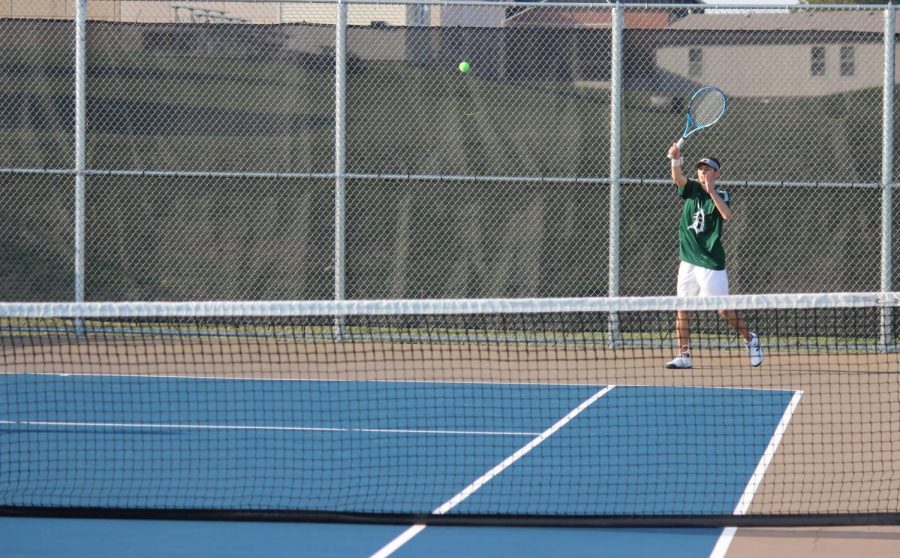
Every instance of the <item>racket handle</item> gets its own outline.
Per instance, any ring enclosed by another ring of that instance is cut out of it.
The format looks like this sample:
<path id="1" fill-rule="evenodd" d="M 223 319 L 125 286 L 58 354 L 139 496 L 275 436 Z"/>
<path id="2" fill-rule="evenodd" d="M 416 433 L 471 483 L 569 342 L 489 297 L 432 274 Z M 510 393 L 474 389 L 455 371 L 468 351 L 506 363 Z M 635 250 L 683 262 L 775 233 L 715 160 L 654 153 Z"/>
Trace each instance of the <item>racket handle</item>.
<path id="1" fill-rule="evenodd" d="M 685 141 L 685 139 L 686 138 L 682 137 L 675 143 L 675 146 L 680 150 L 682 147 Z"/>

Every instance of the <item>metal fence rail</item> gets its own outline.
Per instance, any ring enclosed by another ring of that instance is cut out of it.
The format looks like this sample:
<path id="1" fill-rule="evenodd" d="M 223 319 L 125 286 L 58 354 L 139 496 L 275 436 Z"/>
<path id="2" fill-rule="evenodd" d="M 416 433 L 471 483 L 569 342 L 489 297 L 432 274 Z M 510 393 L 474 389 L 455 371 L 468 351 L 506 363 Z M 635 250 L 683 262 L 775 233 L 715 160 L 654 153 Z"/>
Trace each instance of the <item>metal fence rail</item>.
<path id="1" fill-rule="evenodd" d="M 644 296 L 674 294 L 679 203 L 669 184 L 665 150 L 681 131 L 685 99 L 701 84 L 725 89 L 731 104 L 724 122 L 691 138 L 685 147 L 688 161 L 713 153 L 724 161 L 722 183 L 732 194 L 736 218 L 725 228 L 732 290 L 741 293 L 899 290 L 893 267 L 897 256 L 894 166 L 896 12 L 893 7 L 851 6 L 717 7 L 678 3 L 605 4 L 474 2 L 188 2 L 75 0 L 64 10 L 50 0 L 0 5 L 0 224 L 0 299 L 14 301 Z M 465 75 L 456 68 L 463 59 L 473 68 Z"/>

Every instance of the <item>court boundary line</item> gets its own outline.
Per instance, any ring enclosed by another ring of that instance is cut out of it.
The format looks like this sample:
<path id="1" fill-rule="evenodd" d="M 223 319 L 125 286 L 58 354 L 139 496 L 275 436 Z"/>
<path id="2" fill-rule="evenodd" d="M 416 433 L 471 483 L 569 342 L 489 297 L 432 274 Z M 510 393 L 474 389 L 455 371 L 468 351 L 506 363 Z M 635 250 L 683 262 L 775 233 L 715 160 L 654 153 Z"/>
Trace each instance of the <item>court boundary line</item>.
<path id="1" fill-rule="evenodd" d="M 748 512 L 753 498 L 763 479 L 765 473 L 775 456 L 777 450 L 803 394 L 802 390 L 795 390 L 793 395 L 784 412 L 766 448 L 749 480 L 741 497 L 732 514 L 736 516 L 743 516 Z M 727 526 L 723 530 L 710 554 L 710 558 L 724 558 L 737 532 L 737 527 Z"/>
<path id="2" fill-rule="evenodd" d="M 460 492 L 434 510 L 431 515 L 444 515 L 461 503 L 487 483 L 563 427 L 594 403 L 614 389 L 617 385 L 607 385 L 573 409 L 550 427 L 474 481 Z M 410 527 L 371 556 L 370 558 L 386 558 L 425 529 L 426 525 L 420 523 Z"/>
<path id="3" fill-rule="evenodd" d="M 506 382 L 466 380 L 388 379 L 314 378 L 258 378 L 238 376 L 200 376 L 153 374 L 128 374 L 112 373 L 108 374 L 90 373 L 28 372 L 0 371 L 0 376 L 37 376 L 121 378 L 148 378 L 221 381 L 226 380 L 257 382 L 307 382 L 362 383 L 435 384 L 483 385 L 498 386 L 541 386 L 564 387 L 601 387 L 609 384 L 595 383 Z M 628 388 L 642 387 L 655 388 L 730 390 L 776 392 L 787 392 L 796 393 L 795 389 L 766 388 L 735 386 L 687 385 L 657 384 L 620 384 L 614 384 L 619 387 Z"/>

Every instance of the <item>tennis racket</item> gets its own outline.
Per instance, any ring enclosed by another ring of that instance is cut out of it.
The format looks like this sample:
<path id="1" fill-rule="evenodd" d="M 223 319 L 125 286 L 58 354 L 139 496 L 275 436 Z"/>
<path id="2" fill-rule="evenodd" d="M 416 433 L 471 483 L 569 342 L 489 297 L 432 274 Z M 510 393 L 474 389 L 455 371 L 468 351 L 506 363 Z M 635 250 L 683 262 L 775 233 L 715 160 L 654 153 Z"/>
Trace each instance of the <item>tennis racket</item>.
<path id="1" fill-rule="evenodd" d="M 725 95 L 720 89 L 713 87 L 705 87 L 697 90 L 692 96 L 688 106 L 685 128 L 682 137 L 675 143 L 676 147 L 680 149 L 688 137 L 700 130 L 711 126 L 720 120 L 725 113 L 727 106 L 727 99 Z"/>

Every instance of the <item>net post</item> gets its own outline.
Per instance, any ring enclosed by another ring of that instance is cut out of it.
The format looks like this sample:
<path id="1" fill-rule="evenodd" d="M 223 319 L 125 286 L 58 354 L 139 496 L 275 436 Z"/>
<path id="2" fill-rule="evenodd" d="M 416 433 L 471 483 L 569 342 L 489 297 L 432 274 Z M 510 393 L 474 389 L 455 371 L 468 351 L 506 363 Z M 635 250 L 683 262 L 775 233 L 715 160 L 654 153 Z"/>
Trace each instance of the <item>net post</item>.
<path id="1" fill-rule="evenodd" d="M 336 7 L 335 84 L 335 259 L 334 264 L 335 300 L 340 301 L 345 299 L 345 193 L 346 139 L 345 131 L 346 121 L 346 36 L 348 16 L 348 8 L 345 0 L 338 0 Z M 334 321 L 334 336 L 339 340 L 344 336 L 345 316 L 336 315 Z"/>
<path id="2" fill-rule="evenodd" d="M 884 49 L 883 121 L 882 172 L 882 226 L 881 249 L 881 292 L 888 292 L 892 291 L 892 204 L 893 174 L 893 114 L 895 70 L 895 12 L 891 4 L 885 8 Z M 892 346 L 892 307 L 883 305 L 881 312 L 880 345 L 884 350 Z"/>
<path id="3" fill-rule="evenodd" d="M 620 177 L 621 172 L 622 78 L 623 37 L 624 15 L 622 6 L 617 3 L 612 7 L 611 46 L 610 111 L 610 175 L 609 274 L 608 295 L 612 297 L 619 296 L 619 277 L 620 273 L 619 256 L 621 249 L 620 221 L 621 189 Z M 618 313 L 610 312 L 608 324 L 608 345 L 613 346 L 619 345 L 621 341 Z"/>
<path id="4" fill-rule="evenodd" d="M 75 180 L 74 267 L 74 300 L 78 303 L 84 302 L 85 270 L 85 179 L 86 157 L 86 34 L 87 0 L 76 0 L 75 5 L 75 158 Z M 83 335 L 84 330 L 83 320 L 77 317 L 74 321 L 77 335 Z"/>

